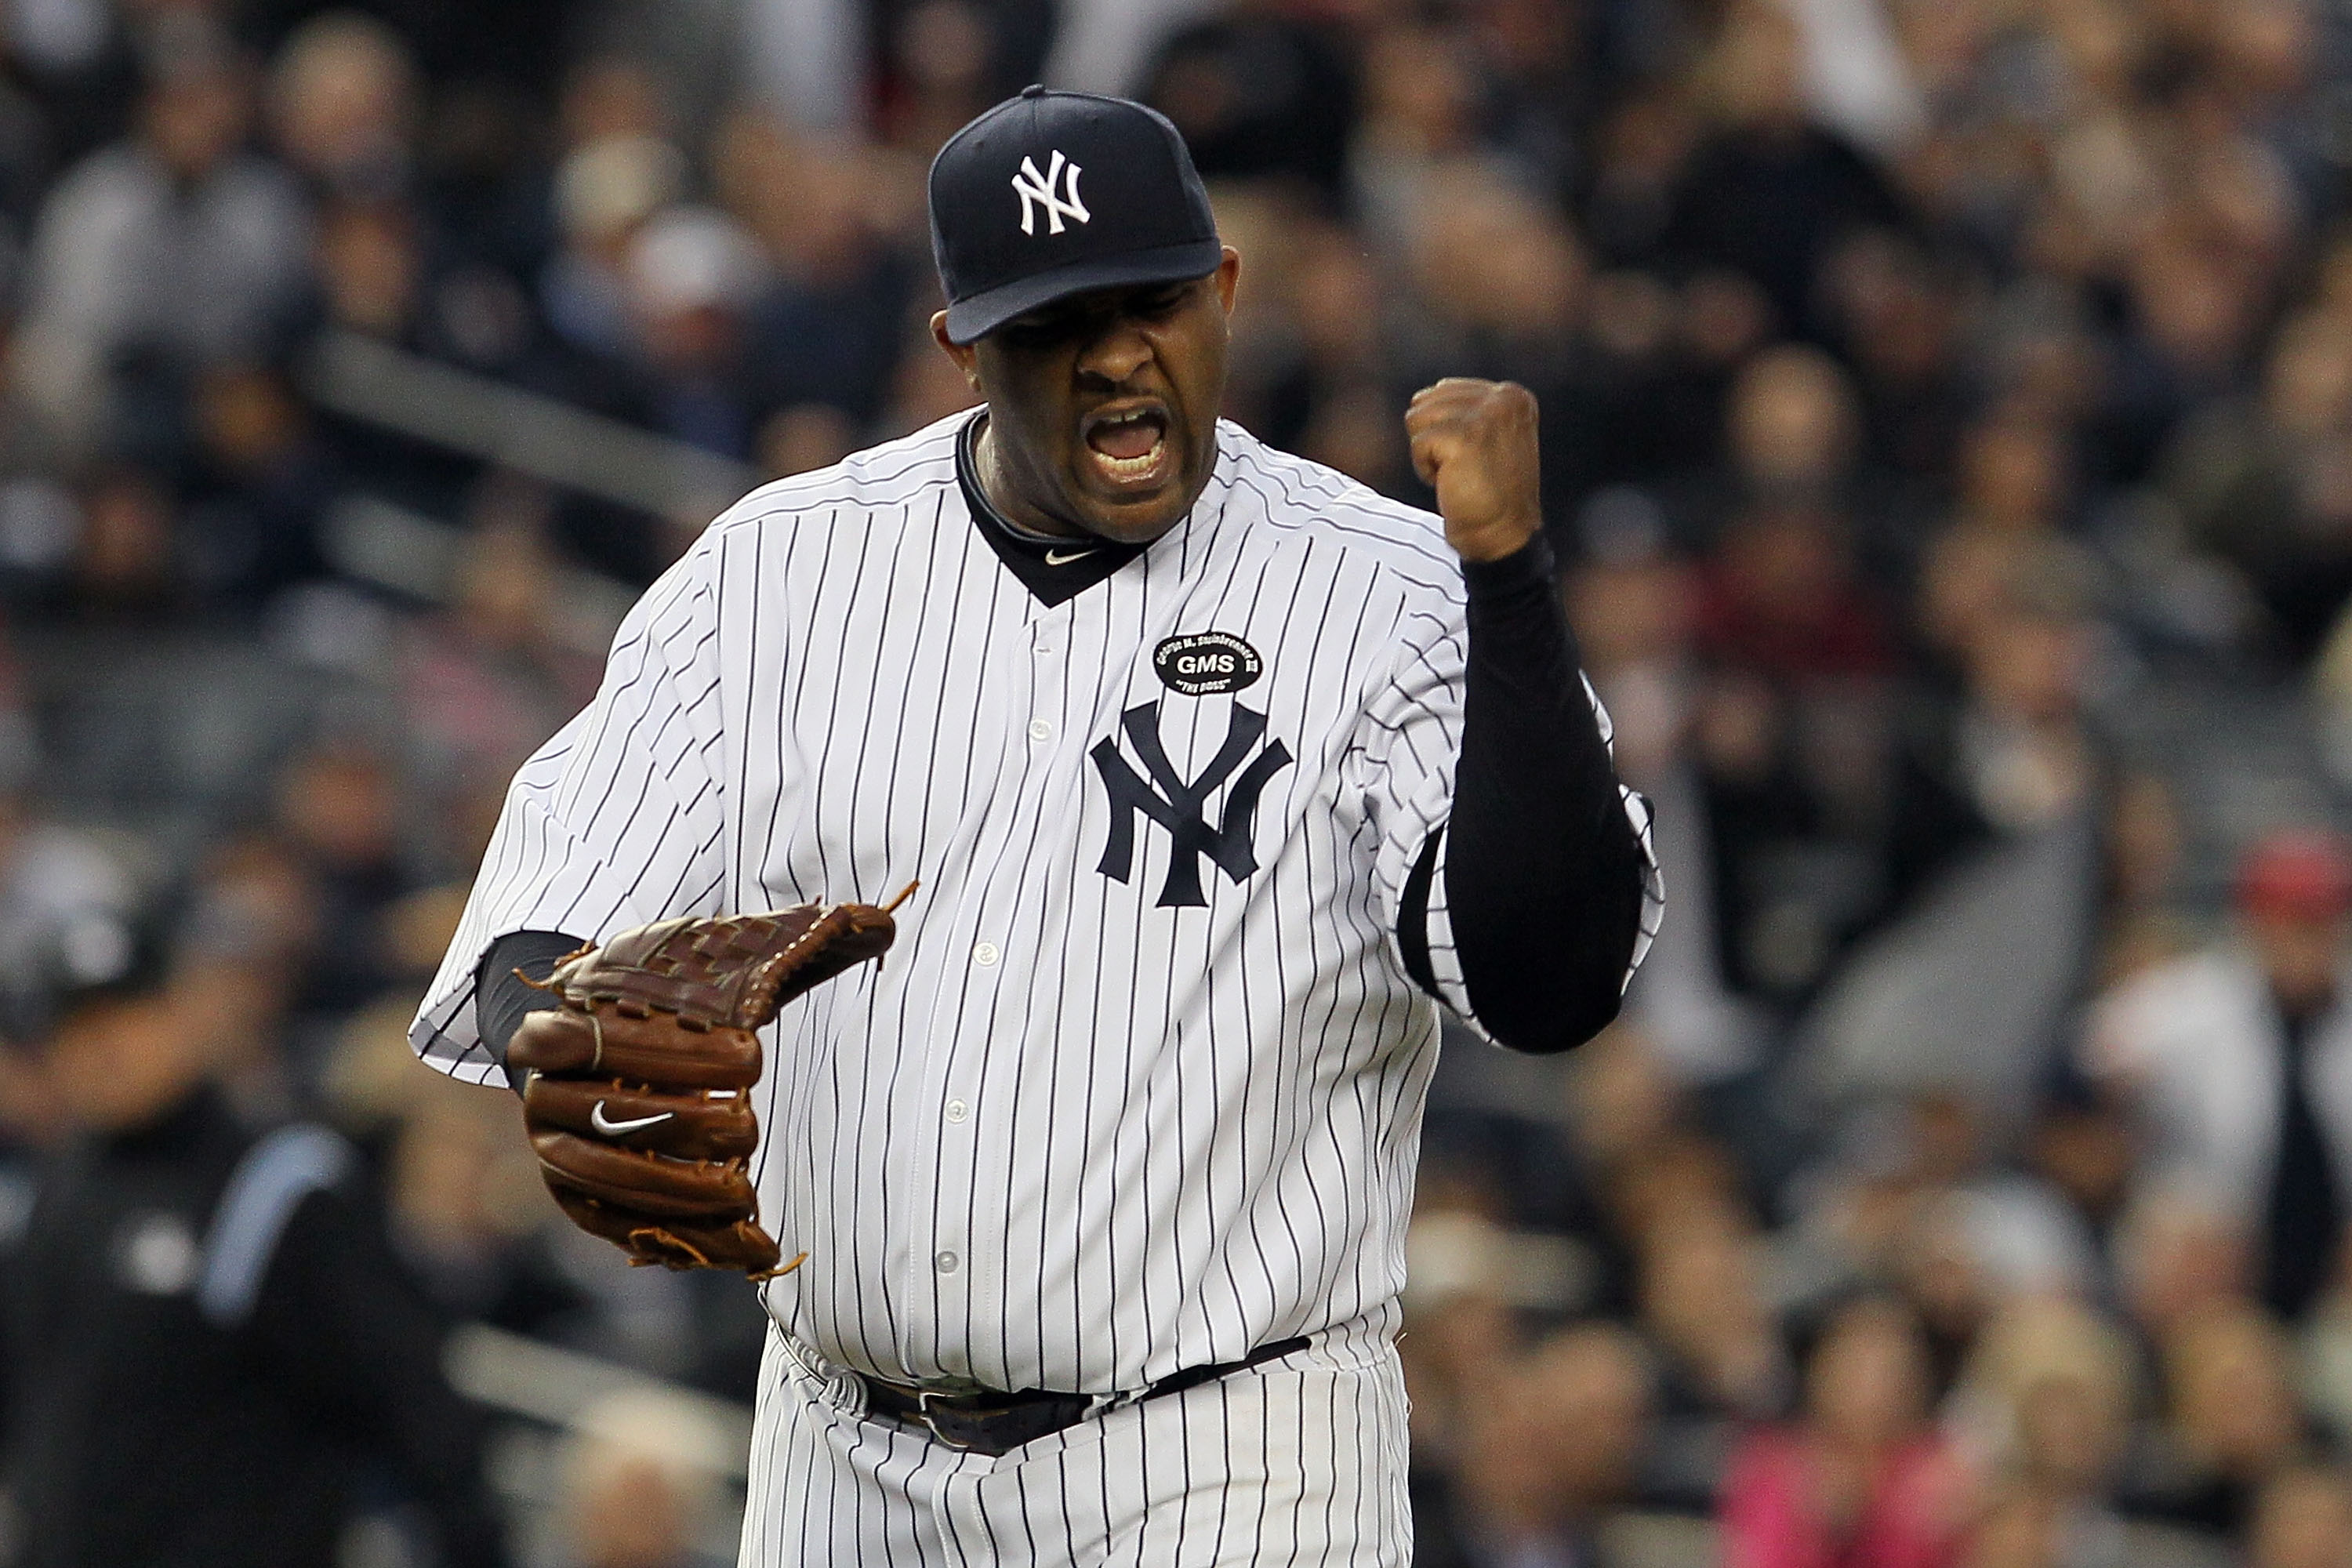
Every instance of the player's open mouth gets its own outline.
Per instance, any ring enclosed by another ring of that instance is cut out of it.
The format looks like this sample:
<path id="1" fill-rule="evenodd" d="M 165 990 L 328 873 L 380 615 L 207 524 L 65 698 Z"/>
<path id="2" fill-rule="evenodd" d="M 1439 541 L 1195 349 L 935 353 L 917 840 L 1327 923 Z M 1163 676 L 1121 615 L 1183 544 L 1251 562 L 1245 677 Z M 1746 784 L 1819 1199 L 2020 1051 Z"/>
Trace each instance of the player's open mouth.
<path id="1" fill-rule="evenodd" d="M 1171 445 L 1167 438 L 1169 420 L 1165 410 L 1155 403 L 1097 411 L 1087 417 L 1083 426 L 1084 443 L 1099 475 L 1116 489 L 1142 489 L 1157 487 L 1172 466 Z"/>

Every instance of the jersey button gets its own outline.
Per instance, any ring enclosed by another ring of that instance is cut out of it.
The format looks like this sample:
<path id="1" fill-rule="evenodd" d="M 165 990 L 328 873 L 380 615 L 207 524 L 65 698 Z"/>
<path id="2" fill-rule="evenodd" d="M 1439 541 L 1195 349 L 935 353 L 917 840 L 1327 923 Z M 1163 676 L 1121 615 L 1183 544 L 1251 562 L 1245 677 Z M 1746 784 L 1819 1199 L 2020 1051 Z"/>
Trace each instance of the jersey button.
<path id="1" fill-rule="evenodd" d="M 1051 739 L 1053 732 L 1053 727 L 1049 721 L 1042 718 L 1031 720 L 1027 729 L 1028 735 L 1033 742 L 1044 742 Z"/>
<path id="2" fill-rule="evenodd" d="M 998 948 L 993 942 L 982 942 L 976 945 L 972 951 L 972 961 L 980 967 L 992 967 L 997 963 L 1001 955 Z"/>
<path id="3" fill-rule="evenodd" d="M 934 1263 L 938 1272 L 943 1275 L 951 1275 L 957 1272 L 960 1267 L 961 1260 L 956 1253 L 950 1250 L 942 1250 L 935 1256 Z"/>
<path id="4" fill-rule="evenodd" d="M 948 1101 L 944 1109 L 945 1120 L 950 1123 L 961 1124 L 968 1119 L 969 1110 L 967 1103 L 961 1099 L 954 1099 Z"/>

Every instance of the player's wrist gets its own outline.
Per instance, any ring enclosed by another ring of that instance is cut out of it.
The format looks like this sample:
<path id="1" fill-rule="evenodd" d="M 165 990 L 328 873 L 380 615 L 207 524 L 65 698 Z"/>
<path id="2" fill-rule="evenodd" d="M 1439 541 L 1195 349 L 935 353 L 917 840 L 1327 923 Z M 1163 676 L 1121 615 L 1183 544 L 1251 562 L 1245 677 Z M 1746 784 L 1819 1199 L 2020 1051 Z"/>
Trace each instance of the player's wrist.
<path id="1" fill-rule="evenodd" d="M 1493 563 L 1517 553 L 1532 540 L 1542 536 L 1540 512 L 1532 511 L 1457 530 L 1448 527 L 1448 542 L 1465 562 Z"/>
<path id="2" fill-rule="evenodd" d="M 1548 595 L 1551 592 L 1557 571 L 1556 558 L 1547 538 L 1538 531 L 1511 549 L 1487 557 L 1463 556 L 1462 565 L 1466 590 L 1475 601 L 1536 588 Z"/>

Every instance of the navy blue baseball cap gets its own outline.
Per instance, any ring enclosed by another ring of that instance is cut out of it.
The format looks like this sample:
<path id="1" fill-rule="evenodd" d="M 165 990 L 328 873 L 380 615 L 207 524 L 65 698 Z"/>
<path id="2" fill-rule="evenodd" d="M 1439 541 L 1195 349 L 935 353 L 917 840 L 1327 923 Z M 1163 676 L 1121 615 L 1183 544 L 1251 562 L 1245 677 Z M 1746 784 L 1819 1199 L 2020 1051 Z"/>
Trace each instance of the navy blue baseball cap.
<path id="1" fill-rule="evenodd" d="M 1163 115 L 1130 100 L 1032 87 L 980 115 L 948 140 L 929 167 L 929 203 L 934 258 L 948 302 L 947 336 L 957 344 L 970 343 L 1015 317 L 1078 292 L 1201 278 L 1217 269 L 1223 253 L 1206 193 L 1180 133 Z"/>

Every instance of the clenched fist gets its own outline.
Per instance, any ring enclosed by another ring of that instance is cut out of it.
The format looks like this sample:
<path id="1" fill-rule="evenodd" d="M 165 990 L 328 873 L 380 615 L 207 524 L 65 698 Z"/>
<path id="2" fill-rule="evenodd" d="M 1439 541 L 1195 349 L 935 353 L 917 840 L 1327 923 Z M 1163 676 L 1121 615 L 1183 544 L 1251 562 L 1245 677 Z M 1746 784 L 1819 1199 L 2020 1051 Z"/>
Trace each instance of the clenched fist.
<path id="1" fill-rule="evenodd" d="M 1449 376 L 1415 394 L 1404 416 L 1415 471 L 1434 489 L 1448 542 L 1465 561 L 1492 562 L 1516 552 L 1536 536 L 1541 526 L 1537 399 L 1517 384 Z"/>

